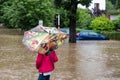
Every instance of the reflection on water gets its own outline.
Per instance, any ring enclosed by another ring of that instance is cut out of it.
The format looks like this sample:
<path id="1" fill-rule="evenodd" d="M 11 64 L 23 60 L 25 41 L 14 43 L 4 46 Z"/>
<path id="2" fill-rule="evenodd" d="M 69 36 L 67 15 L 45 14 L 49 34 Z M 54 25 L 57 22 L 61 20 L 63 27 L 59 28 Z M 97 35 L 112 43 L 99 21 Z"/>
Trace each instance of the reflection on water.
<path id="1" fill-rule="evenodd" d="M 109 40 L 111 41 L 78 41 L 77 44 L 73 43 L 69 43 L 66 41 L 57 51 L 57 55 L 58 53 L 59 60 L 56 64 L 56 68 L 51 77 L 51 80 L 120 80 L 120 42 L 118 41 L 113 41 Z M 37 69 L 36 71 L 35 64 L 36 54 L 34 54 L 27 49 L 22 43 L 21 41 L 23 36 L 7 35 L 0 35 L 0 75 L 0 80 L 37 80 L 38 74 Z"/>
<path id="2" fill-rule="evenodd" d="M 58 54 L 60 58 L 60 60 L 57 64 L 57 69 L 56 69 L 54 74 L 52 78 L 54 80 L 54 79 L 61 80 L 120 80 L 120 42 L 118 41 L 80 41 L 76 43 L 78 44 L 69 44 L 65 43 L 64 46 L 63 46 L 58 50 Z M 63 76 L 64 75 L 66 76 Z"/>
<path id="3" fill-rule="evenodd" d="M 92 80 L 97 79 L 100 75 L 101 77 L 103 73 L 102 73 L 104 70 L 104 68 L 105 64 L 104 66 L 105 59 L 101 56 L 104 56 L 100 53 L 102 53 L 102 49 L 100 48 L 99 44 L 95 43 L 92 42 L 92 44 L 86 45 L 81 45 L 80 50 L 78 53 L 80 53 L 81 59 L 81 60 L 82 61 L 78 62 L 78 66 L 80 66 L 80 68 L 78 68 L 78 70 L 83 72 L 82 76 L 81 74 L 83 80 Z"/>

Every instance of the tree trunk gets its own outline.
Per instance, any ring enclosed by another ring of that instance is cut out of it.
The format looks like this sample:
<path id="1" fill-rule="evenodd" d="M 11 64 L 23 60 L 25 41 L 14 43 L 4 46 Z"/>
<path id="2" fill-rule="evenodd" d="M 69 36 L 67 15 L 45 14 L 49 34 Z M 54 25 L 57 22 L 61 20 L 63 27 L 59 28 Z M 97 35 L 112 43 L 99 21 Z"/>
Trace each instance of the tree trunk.
<path id="1" fill-rule="evenodd" d="M 70 28 L 69 27 L 70 31 L 69 43 L 76 43 L 76 19 L 77 5 L 77 1 L 75 0 L 71 0 L 71 10 L 70 11 L 71 13 L 69 19 L 70 17 L 70 24 L 69 22 Z"/>

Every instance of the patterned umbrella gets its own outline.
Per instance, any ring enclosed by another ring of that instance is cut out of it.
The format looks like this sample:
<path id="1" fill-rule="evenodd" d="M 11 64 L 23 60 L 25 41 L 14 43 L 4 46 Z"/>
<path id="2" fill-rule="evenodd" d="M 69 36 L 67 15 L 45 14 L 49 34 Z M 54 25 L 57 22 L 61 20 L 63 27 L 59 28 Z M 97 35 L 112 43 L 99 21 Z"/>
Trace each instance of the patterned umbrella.
<path id="1" fill-rule="evenodd" d="M 24 36 L 22 41 L 24 45 L 28 47 L 28 49 L 34 52 L 35 50 L 35 52 L 41 49 L 42 49 L 41 46 L 42 44 L 50 44 L 52 42 L 56 42 L 58 46 L 59 45 L 62 44 L 65 38 L 66 40 L 67 36 L 67 35 L 62 32 L 58 29 L 53 27 L 48 27 L 38 26 L 28 31 L 24 32 Z M 48 50 L 47 48 L 46 52 Z M 49 46 L 51 45 L 47 45 Z"/>

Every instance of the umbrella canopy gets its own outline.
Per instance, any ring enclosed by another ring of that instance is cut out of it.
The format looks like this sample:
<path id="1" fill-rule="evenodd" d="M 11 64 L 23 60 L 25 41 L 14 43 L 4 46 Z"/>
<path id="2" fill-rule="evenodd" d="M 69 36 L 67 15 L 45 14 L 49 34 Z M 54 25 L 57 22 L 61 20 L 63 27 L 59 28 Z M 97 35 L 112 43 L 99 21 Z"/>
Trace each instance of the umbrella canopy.
<path id="1" fill-rule="evenodd" d="M 24 36 L 22 41 L 24 45 L 26 45 L 27 46 L 29 50 L 34 51 L 39 51 L 41 47 L 41 44 L 50 44 L 52 42 L 56 42 L 57 45 L 54 46 L 57 46 L 63 43 L 65 41 L 63 40 L 67 38 L 66 34 L 65 34 L 58 29 L 53 27 L 48 27 L 38 26 L 28 31 L 24 32 Z M 52 46 L 50 45 L 49 45 L 47 46 Z"/>

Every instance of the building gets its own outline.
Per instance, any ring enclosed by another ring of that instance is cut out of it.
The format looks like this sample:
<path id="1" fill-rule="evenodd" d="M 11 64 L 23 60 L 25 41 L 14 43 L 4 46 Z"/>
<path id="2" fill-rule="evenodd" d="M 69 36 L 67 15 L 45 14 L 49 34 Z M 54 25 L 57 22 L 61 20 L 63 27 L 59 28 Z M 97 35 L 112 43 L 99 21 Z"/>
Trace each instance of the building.
<path id="1" fill-rule="evenodd" d="M 106 10 L 106 0 L 92 0 L 92 2 L 88 8 L 91 10 L 94 8 L 94 10 L 97 6 L 100 10 Z M 78 6 L 80 8 L 81 8 L 85 9 L 86 7 L 81 5 L 80 3 Z"/>
<path id="2" fill-rule="evenodd" d="M 105 16 L 107 12 L 106 11 L 106 0 L 92 0 L 92 1 L 89 7 L 87 8 L 89 12 L 91 15 L 92 16 L 96 16 L 97 17 L 103 15 L 104 14 Z M 78 8 L 81 8 L 86 9 L 86 7 L 80 4 L 79 3 Z"/>

